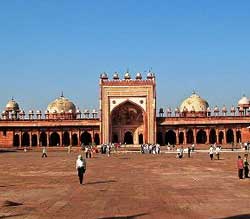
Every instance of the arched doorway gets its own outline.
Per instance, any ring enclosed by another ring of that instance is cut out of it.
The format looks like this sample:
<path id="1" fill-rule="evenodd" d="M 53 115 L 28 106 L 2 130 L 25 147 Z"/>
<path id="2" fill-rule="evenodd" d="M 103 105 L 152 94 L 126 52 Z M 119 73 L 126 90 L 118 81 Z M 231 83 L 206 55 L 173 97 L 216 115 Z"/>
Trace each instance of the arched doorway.
<path id="1" fill-rule="evenodd" d="M 162 132 L 158 132 L 157 135 L 157 142 L 158 144 L 163 145 L 163 139 Z"/>
<path id="2" fill-rule="evenodd" d="M 199 130 L 197 133 L 196 140 L 197 144 L 205 144 L 207 140 L 207 136 L 205 131 L 203 130 Z"/>
<path id="3" fill-rule="evenodd" d="M 226 142 L 231 144 L 232 143 L 234 142 L 234 134 L 232 129 L 228 129 L 230 130 L 227 130 L 226 135 Z"/>
<path id="4" fill-rule="evenodd" d="M 193 144 L 194 142 L 193 130 L 189 129 L 187 132 L 187 144 Z"/>
<path id="5" fill-rule="evenodd" d="M 50 145 L 53 146 L 59 146 L 60 144 L 60 137 L 58 133 L 57 132 L 53 132 L 50 137 Z"/>
<path id="6" fill-rule="evenodd" d="M 37 146 L 37 136 L 38 135 L 34 134 L 32 136 L 32 146 Z"/>
<path id="7" fill-rule="evenodd" d="M 72 137 L 72 146 L 77 146 L 78 144 L 78 138 L 77 134 L 73 134 Z"/>
<path id="8" fill-rule="evenodd" d="M 118 143 L 119 142 L 118 135 L 115 133 L 113 133 L 112 139 L 112 143 Z"/>
<path id="9" fill-rule="evenodd" d="M 221 130 L 219 133 L 219 144 L 222 144 L 224 139 L 224 134 Z"/>
<path id="10" fill-rule="evenodd" d="M 137 136 L 137 134 L 139 138 L 139 134 L 145 132 L 145 128 L 144 124 L 145 122 L 144 115 L 144 111 L 142 107 L 130 101 L 127 101 L 122 103 L 114 108 L 111 114 L 111 130 L 112 136 L 110 136 L 110 141 L 115 142 L 122 141 L 127 144 L 139 144 L 139 140 L 140 140 Z M 116 136 L 120 138 L 121 139 L 116 139 L 115 133 L 119 133 L 120 134 Z M 142 140 L 147 142 L 147 138 Z M 130 134 L 125 131 L 129 130 Z M 134 136 L 136 136 L 135 138 L 134 140 Z"/>
<path id="11" fill-rule="evenodd" d="M 216 142 L 216 133 L 215 129 L 211 129 L 209 136 L 209 143 L 211 144 L 215 144 Z"/>
<path id="12" fill-rule="evenodd" d="M 62 145 L 65 146 L 69 146 L 70 144 L 70 137 L 68 132 L 67 131 L 63 133 L 62 140 Z"/>
<path id="13" fill-rule="evenodd" d="M 124 136 L 124 144 L 133 144 L 133 134 L 129 131 L 127 131 Z"/>
<path id="14" fill-rule="evenodd" d="M 175 145 L 176 143 L 176 134 L 173 130 L 169 130 L 169 132 L 168 130 L 165 136 L 165 144 Z"/>
<path id="15" fill-rule="evenodd" d="M 96 145 L 99 145 L 100 144 L 100 140 L 99 135 L 97 132 L 94 137 L 94 141 Z"/>
<path id="16" fill-rule="evenodd" d="M 86 145 L 90 145 L 92 142 L 91 134 L 86 131 L 82 133 L 80 139 L 81 140 L 81 144 Z"/>
<path id="17" fill-rule="evenodd" d="M 39 138 L 40 144 L 40 146 L 47 146 L 47 134 L 44 132 L 43 131 L 40 135 L 40 140 Z"/>
<path id="18" fill-rule="evenodd" d="M 20 146 L 19 134 L 15 134 L 14 137 L 13 142 L 13 146 L 17 147 Z"/>
<path id="19" fill-rule="evenodd" d="M 22 146 L 30 146 L 30 137 L 28 133 L 26 131 L 24 134 L 23 132 L 22 139 Z"/>
<path id="20" fill-rule="evenodd" d="M 179 144 L 184 144 L 184 134 L 185 133 L 181 132 L 179 134 Z"/>
<path id="21" fill-rule="evenodd" d="M 138 138 L 139 136 L 139 144 L 143 144 L 143 134 L 139 134 Z"/>
<path id="22" fill-rule="evenodd" d="M 236 133 L 236 137 L 237 143 L 241 143 L 241 131 L 237 131 Z"/>

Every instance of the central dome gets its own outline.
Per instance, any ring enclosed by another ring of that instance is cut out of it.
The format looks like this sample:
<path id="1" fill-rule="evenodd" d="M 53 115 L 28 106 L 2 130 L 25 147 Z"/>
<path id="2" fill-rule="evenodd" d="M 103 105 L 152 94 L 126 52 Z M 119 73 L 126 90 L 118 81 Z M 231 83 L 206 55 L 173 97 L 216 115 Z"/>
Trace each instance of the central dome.
<path id="1" fill-rule="evenodd" d="M 73 102 L 66 98 L 62 95 L 61 96 L 49 104 L 47 108 L 48 113 L 71 113 L 75 114 L 76 112 L 76 107 Z"/>
<path id="2" fill-rule="evenodd" d="M 17 102 L 12 98 L 6 105 L 5 110 L 8 111 L 19 111 L 19 106 Z"/>
<path id="3" fill-rule="evenodd" d="M 209 106 L 208 102 L 200 97 L 200 96 L 195 93 L 192 94 L 192 95 L 183 101 L 180 107 L 180 111 L 183 112 L 183 111 L 192 112 L 205 112 Z"/>

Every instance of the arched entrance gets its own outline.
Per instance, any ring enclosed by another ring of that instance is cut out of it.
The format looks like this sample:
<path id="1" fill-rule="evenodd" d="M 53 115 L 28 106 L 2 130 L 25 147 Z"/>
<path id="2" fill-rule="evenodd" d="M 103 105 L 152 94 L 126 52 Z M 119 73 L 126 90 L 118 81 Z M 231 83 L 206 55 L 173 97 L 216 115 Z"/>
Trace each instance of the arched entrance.
<path id="1" fill-rule="evenodd" d="M 184 144 L 184 134 L 185 133 L 181 132 L 179 134 L 179 144 Z"/>
<path id="2" fill-rule="evenodd" d="M 91 134 L 86 131 L 82 133 L 80 138 L 81 142 L 81 144 L 86 145 L 90 145 L 92 143 Z"/>
<path id="3" fill-rule="evenodd" d="M 73 134 L 72 137 L 72 146 L 77 146 L 78 144 L 78 138 L 77 134 Z"/>
<path id="4" fill-rule="evenodd" d="M 32 136 L 32 146 L 37 146 L 37 136 L 38 135 L 34 134 Z"/>
<path id="5" fill-rule="evenodd" d="M 68 132 L 67 131 L 63 133 L 62 140 L 62 145 L 65 146 L 69 146 L 70 144 L 70 137 Z"/>
<path id="6" fill-rule="evenodd" d="M 145 121 L 144 116 L 144 110 L 138 105 L 132 102 L 128 101 L 127 101 L 123 103 L 114 108 L 111 114 L 111 131 L 110 142 L 112 139 L 112 142 L 117 142 L 122 141 L 127 144 L 139 144 L 140 139 L 139 134 L 145 135 L 144 125 Z M 143 142 L 147 141 L 147 139 L 143 139 Z"/>
<path id="7" fill-rule="evenodd" d="M 20 144 L 19 136 L 20 135 L 16 134 L 14 136 L 13 142 L 13 146 L 17 147 L 21 145 Z"/>
<path id="8" fill-rule="evenodd" d="M 176 143 L 176 135 L 174 131 L 172 130 L 170 130 L 166 133 L 165 138 L 165 144 L 175 145 Z"/>
<path id="9" fill-rule="evenodd" d="M 40 143 L 40 146 L 47 146 L 47 134 L 44 132 L 43 131 L 40 135 L 40 141 L 39 139 Z"/>
<path id="10" fill-rule="evenodd" d="M 193 130 L 189 129 L 187 132 L 187 144 L 193 144 L 194 142 Z"/>
<path id="11" fill-rule="evenodd" d="M 30 146 L 30 137 L 28 133 L 26 131 L 24 134 L 23 132 L 22 139 L 22 146 Z"/>
<path id="12" fill-rule="evenodd" d="M 143 144 L 143 134 L 139 134 L 138 138 L 139 136 L 139 144 Z"/>
<path id="13" fill-rule="evenodd" d="M 94 137 L 94 141 L 96 145 L 99 145 L 100 144 L 100 140 L 99 135 L 97 132 Z"/>
<path id="14" fill-rule="evenodd" d="M 118 135 L 115 133 L 113 133 L 112 139 L 112 143 L 118 143 L 119 142 Z"/>
<path id="15" fill-rule="evenodd" d="M 222 144 L 224 139 L 224 134 L 221 130 L 219 133 L 219 144 Z"/>
<path id="16" fill-rule="evenodd" d="M 203 130 L 199 130 L 197 133 L 196 140 L 197 144 L 205 144 L 207 140 L 206 132 Z"/>
<path id="17" fill-rule="evenodd" d="M 227 130 L 226 135 L 226 142 L 231 144 L 232 143 L 234 142 L 234 134 L 232 129 L 228 129 L 230 130 Z"/>
<path id="18" fill-rule="evenodd" d="M 133 144 L 134 143 L 133 138 L 133 134 L 129 131 L 127 131 L 124 136 L 124 144 Z"/>
<path id="19" fill-rule="evenodd" d="M 241 143 L 241 131 L 237 131 L 236 134 L 236 139 L 237 141 L 235 142 L 240 143 Z"/>
<path id="20" fill-rule="evenodd" d="M 53 132 L 50 137 L 50 145 L 53 146 L 59 146 L 60 144 L 60 137 L 58 133 L 57 132 Z"/>
<path id="21" fill-rule="evenodd" d="M 157 142 L 158 144 L 163 145 L 163 139 L 162 132 L 158 132 L 157 135 Z"/>
<path id="22" fill-rule="evenodd" d="M 215 129 L 213 129 L 210 131 L 209 138 L 209 143 L 211 144 L 215 144 L 216 142 L 216 133 Z"/>

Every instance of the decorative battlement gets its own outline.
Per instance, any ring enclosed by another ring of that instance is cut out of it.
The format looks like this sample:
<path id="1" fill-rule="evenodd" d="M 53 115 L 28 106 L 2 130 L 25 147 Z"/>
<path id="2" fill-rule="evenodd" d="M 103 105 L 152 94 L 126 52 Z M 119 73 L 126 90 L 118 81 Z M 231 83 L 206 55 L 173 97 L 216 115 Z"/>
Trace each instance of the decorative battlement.
<path id="1" fill-rule="evenodd" d="M 122 78 L 120 78 L 118 72 L 115 72 L 113 75 L 112 79 L 109 79 L 108 75 L 105 72 L 100 75 L 100 84 L 105 85 L 111 86 L 115 85 L 124 86 L 133 86 L 139 85 L 137 86 L 146 85 L 151 85 L 155 83 L 155 75 L 154 73 L 150 71 L 147 73 L 147 77 L 144 79 L 142 78 L 142 74 L 138 72 L 133 80 L 128 70 L 124 75 L 124 77 Z"/>

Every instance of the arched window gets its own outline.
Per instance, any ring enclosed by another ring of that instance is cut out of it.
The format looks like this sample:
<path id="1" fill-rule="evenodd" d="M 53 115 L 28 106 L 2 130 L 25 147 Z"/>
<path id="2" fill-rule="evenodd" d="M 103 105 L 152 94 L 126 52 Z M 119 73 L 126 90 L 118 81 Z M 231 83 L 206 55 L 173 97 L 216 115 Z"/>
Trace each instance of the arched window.
<path id="1" fill-rule="evenodd" d="M 53 146 L 59 146 L 60 144 L 60 137 L 58 133 L 57 132 L 53 132 L 50 137 L 50 145 Z"/>
<path id="2" fill-rule="evenodd" d="M 38 135 L 34 134 L 32 136 L 32 146 L 37 146 L 37 136 Z"/>
<path id="3" fill-rule="evenodd" d="M 20 135 L 16 134 L 14 136 L 13 142 L 13 146 L 17 147 L 21 145 L 20 144 L 19 136 Z"/>
<path id="4" fill-rule="evenodd" d="M 175 145 L 176 143 L 176 133 L 172 130 L 170 130 L 166 133 L 165 138 L 165 144 Z"/>
<path id="5" fill-rule="evenodd" d="M 28 133 L 26 131 L 24 134 L 23 132 L 22 139 L 22 146 L 30 146 L 30 137 Z"/>
<path id="6" fill-rule="evenodd" d="M 81 139 L 80 137 L 81 143 L 81 144 L 88 145 L 90 145 L 92 142 L 91 134 L 86 131 L 85 132 L 81 134 Z"/>
<path id="7" fill-rule="evenodd" d="M 232 129 L 228 129 L 230 130 L 227 130 L 226 135 L 226 139 L 227 143 L 233 143 L 234 141 L 234 134 Z"/>
<path id="8" fill-rule="evenodd" d="M 100 140 L 99 135 L 97 132 L 94 137 L 94 141 L 96 145 L 99 145 L 100 144 Z"/>
<path id="9" fill-rule="evenodd" d="M 209 143 L 211 144 L 215 144 L 216 142 L 216 133 L 215 129 L 211 129 L 209 136 Z"/>
<path id="10" fill-rule="evenodd" d="M 128 131 L 128 132 L 125 133 L 124 138 L 124 143 L 129 144 L 133 144 L 133 134 L 132 133 Z"/>
<path id="11" fill-rule="evenodd" d="M 187 144 L 193 144 L 194 142 L 193 130 L 189 129 L 187 132 Z"/>
<path id="12" fill-rule="evenodd" d="M 158 144 L 163 145 L 163 139 L 162 132 L 158 132 L 157 135 L 157 142 Z"/>
<path id="13" fill-rule="evenodd" d="M 63 138 L 62 141 L 62 145 L 64 146 L 68 146 L 70 143 L 70 137 L 68 132 L 66 132 L 68 131 L 64 132 L 62 138 Z"/>
<path id="14" fill-rule="evenodd" d="M 197 133 L 196 140 L 197 144 L 205 144 L 207 140 L 207 136 L 205 131 L 203 130 L 199 130 Z"/>
<path id="15" fill-rule="evenodd" d="M 185 133 L 181 132 L 179 134 L 179 144 L 184 144 L 184 134 Z"/>
<path id="16" fill-rule="evenodd" d="M 43 131 L 40 135 L 40 140 L 39 138 L 40 144 L 40 146 L 47 146 L 47 134 L 44 132 Z"/>
<path id="17" fill-rule="evenodd" d="M 72 146 L 77 146 L 78 144 L 78 138 L 77 134 L 73 134 L 72 137 Z"/>

